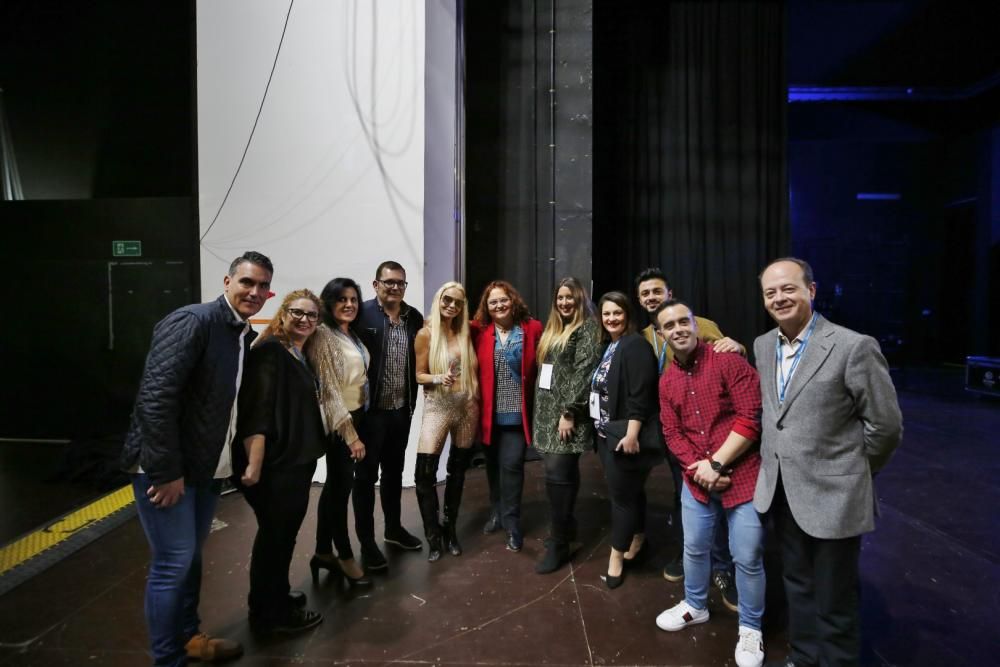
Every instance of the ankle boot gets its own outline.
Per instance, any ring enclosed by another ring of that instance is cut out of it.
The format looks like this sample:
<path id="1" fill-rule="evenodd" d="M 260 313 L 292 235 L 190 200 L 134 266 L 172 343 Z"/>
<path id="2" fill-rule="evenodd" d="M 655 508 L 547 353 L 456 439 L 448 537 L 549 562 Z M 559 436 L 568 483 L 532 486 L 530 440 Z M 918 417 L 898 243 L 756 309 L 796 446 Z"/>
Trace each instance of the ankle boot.
<path id="1" fill-rule="evenodd" d="M 443 552 L 442 539 L 442 530 L 439 520 L 439 503 L 436 488 L 436 478 L 440 455 L 418 453 L 415 470 L 415 484 L 418 504 L 423 522 L 428 546 L 428 561 L 433 562 L 439 560 Z"/>
<path id="2" fill-rule="evenodd" d="M 536 565 L 535 569 L 538 574 L 547 574 L 555 571 L 570 560 L 569 555 L 569 545 L 564 541 L 553 537 L 545 540 L 546 551 L 542 558 Z"/>
<path id="3" fill-rule="evenodd" d="M 465 473 L 468 468 L 472 453 L 471 447 L 464 449 L 453 447 L 450 452 L 447 465 L 447 474 L 444 501 L 444 532 L 446 545 L 450 553 L 455 556 L 461 555 L 462 549 L 456 535 L 457 521 L 465 479 Z"/>

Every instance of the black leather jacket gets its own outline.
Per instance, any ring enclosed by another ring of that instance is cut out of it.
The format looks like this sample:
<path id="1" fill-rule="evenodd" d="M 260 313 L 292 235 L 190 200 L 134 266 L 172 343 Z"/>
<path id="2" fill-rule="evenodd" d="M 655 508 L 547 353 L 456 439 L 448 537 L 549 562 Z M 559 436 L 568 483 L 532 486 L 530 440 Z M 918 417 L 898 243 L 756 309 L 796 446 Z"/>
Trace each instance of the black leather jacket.
<path id="1" fill-rule="evenodd" d="M 356 326 L 356 331 L 370 353 L 371 359 L 368 375 L 370 379 L 372 395 L 371 406 L 377 406 L 381 389 L 381 380 L 384 367 L 384 345 L 387 332 L 388 317 L 376 299 L 372 299 L 363 303 Z M 415 361 L 414 340 L 417 333 L 423 326 L 424 320 L 420 312 L 403 302 L 401 305 L 400 316 L 405 323 L 408 341 L 407 374 L 406 389 L 409 408 L 411 416 L 416 404 L 417 392 Z"/>
<path id="2" fill-rule="evenodd" d="M 223 295 L 211 303 L 185 306 L 169 314 L 155 326 L 121 459 L 122 470 L 129 471 L 138 463 L 154 484 L 161 484 L 183 477 L 186 484 L 210 481 L 214 475 L 225 439 L 236 394 L 236 378 L 239 360 L 239 336 L 246 324 L 236 317 Z M 244 365 L 245 356 L 256 333 L 250 330 L 244 341 Z"/>

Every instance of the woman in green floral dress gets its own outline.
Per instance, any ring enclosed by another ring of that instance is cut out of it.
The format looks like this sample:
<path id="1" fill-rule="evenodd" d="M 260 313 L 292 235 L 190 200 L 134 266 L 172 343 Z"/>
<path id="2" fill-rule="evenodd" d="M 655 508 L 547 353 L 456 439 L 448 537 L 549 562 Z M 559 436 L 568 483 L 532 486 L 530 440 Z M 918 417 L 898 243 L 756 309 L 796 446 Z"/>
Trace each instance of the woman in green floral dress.
<path id="1" fill-rule="evenodd" d="M 551 516 L 550 537 L 546 542 L 546 552 L 535 568 L 541 575 L 554 571 L 570 560 L 569 543 L 575 537 L 576 525 L 573 511 L 580 484 L 579 456 L 593 445 L 593 420 L 589 419 L 588 403 L 591 376 L 601 357 L 599 330 L 592 303 L 578 279 L 570 277 L 560 280 L 538 349 L 539 371 L 535 395 L 533 445 L 544 458 L 546 490 Z"/>

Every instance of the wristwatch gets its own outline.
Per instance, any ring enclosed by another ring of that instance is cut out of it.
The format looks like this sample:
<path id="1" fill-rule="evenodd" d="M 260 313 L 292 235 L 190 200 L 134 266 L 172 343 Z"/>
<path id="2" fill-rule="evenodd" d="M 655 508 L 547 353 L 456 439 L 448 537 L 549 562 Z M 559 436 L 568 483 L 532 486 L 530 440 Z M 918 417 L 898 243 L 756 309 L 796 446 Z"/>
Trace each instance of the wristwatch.
<path id="1" fill-rule="evenodd" d="M 719 462 L 711 458 L 709 459 L 712 470 L 716 472 L 717 474 L 722 475 L 725 473 L 725 469 L 723 465 Z"/>

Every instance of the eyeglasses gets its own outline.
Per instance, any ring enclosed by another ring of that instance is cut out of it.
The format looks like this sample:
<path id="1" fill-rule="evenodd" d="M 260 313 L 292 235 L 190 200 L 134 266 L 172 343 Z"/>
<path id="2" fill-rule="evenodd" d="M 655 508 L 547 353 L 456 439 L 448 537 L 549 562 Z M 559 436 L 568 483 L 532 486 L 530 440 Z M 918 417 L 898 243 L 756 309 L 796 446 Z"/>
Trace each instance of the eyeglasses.
<path id="1" fill-rule="evenodd" d="M 379 279 L 378 282 L 384 286 L 389 289 L 399 289 L 401 290 L 406 288 L 408 284 L 408 281 L 392 280 L 383 280 Z"/>
<path id="2" fill-rule="evenodd" d="M 456 299 L 446 295 L 441 297 L 441 303 L 446 307 L 454 305 L 457 308 L 461 309 L 465 305 L 465 301 L 462 299 Z"/>
<path id="3" fill-rule="evenodd" d="M 317 322 L 319 318 L 319 313 L 316 311 L 306 311 L 296 308 L 287 308 L 286 310 L 291 317 L 297 320 L 306 319 L 310 322 Z"/>
<path id="4" fill-rule="evenodd" d="M 502 305 L 508 305 L 511 303 L 511 299 L 507 297 L 491 300 L 487 302 L 488 307 L 493 308 Z"/>

